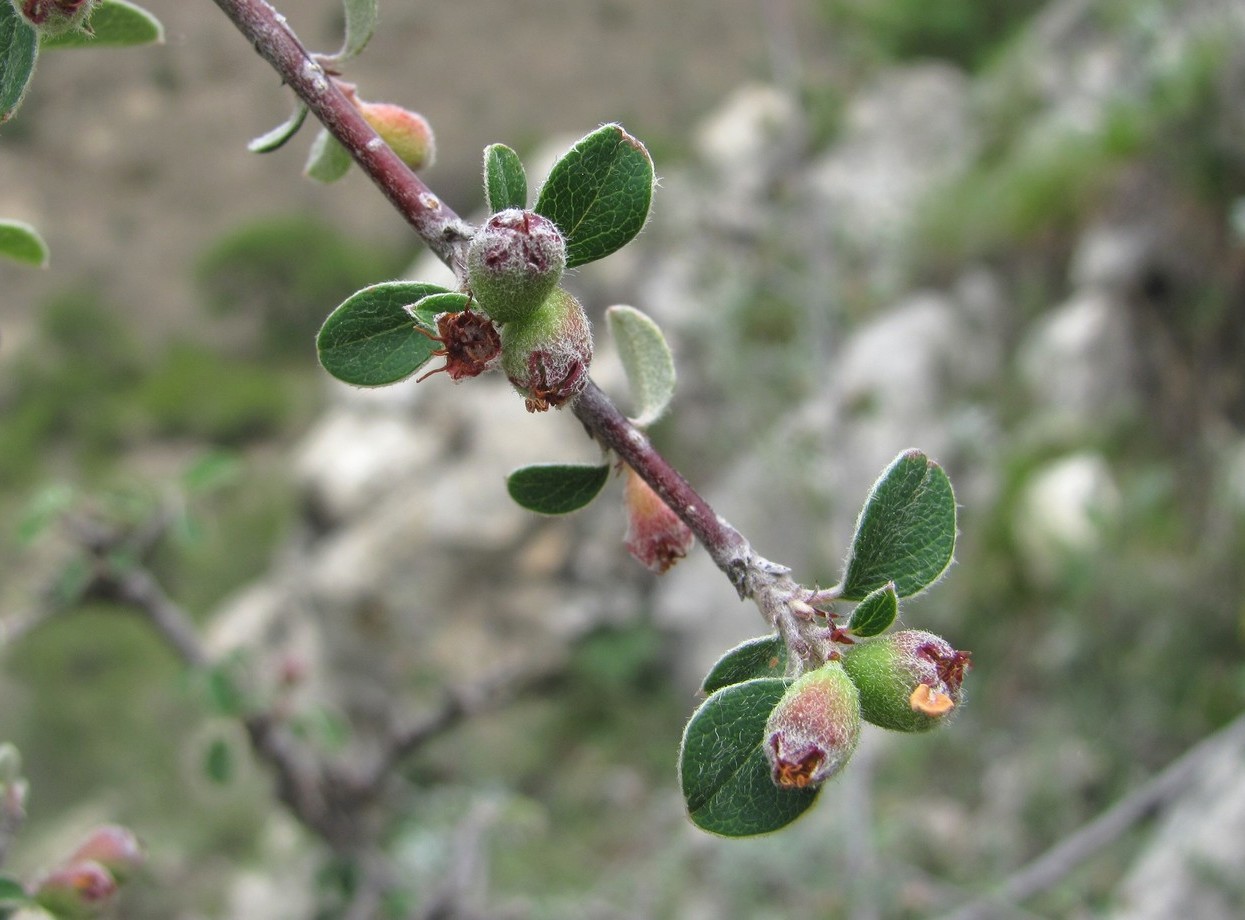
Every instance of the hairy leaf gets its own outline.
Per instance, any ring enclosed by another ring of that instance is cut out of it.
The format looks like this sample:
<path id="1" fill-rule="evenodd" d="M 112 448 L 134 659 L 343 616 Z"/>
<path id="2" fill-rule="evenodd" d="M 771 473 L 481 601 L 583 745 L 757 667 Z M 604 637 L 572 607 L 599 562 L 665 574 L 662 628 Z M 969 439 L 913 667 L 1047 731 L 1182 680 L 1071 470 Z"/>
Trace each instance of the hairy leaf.
<path id="1" fill-rule="evenodd" d="M 680 756 L 680 781 L 690 820 L 706 831 L 728 837 L 744 837 L 776 831 L 796 819 L 815 802 L 819 789 L 781 789 L 773 783 L 769 764 L 763 749 L 766 723 L 789 683 L 778 678 L 760 678 L 727 686 L 715 692 L 697 709 L 685 729 Z"/>
<path id="2" fill-rule="evenodd" d="M 378 8 L 379 0 L 343 0 L 345 20 L 345 37 L 343 47 L 334 57 L 336 61 L 345 61 L 358 55 L 369 42 L 375 31 L 378 18 Z"/>
<path id="3" fill-rule="evenodd" d="M 40 267 L 46 267 L 50 257 L 49 249 L 39 233 L 29 224 L 13 220 L 0 220 L 0 255 L 16 261 Z"/>
<path id="4" fill-rule="evenodd" d="M 39 48 L 38 32 L 20 17 L 10 3 L 0 3 L 0 125 L 11 118 L 21 104 L 33 74 Z"/>
<path id="5" fill-rule="evenodd" d="M 299 101 L 291 115 L 287 120 L 264 134 L 251 140 L 248 144 L 248 150 L 257 153 L 267 153 L 277 150 L 290 140 L 299 130 L 305 121 L 309 111 L 308 107 L 303 103 Z"/>
<path id="6" fill-rule="evenodd" d="M 346 175 L 352 163 L 351 154 L 326 130 L 322 128 L 312 143 L 304 170 L 307 176 L 317 181 L 327 184 L 337 181 Z"/>
<path id="7" fill-rule="evenodd" d="M 525 170 L 520 159 L 515 151 L 503 144 L 493 144 L 484 149 L 484 182 L 486 199 L 491 213 L 513 208 L 526 209 L 527 193 L 527 183 Z"/>
<path id="8" fill-rule="evenodd" d="M 921 591 L 939 578 L 951 562 L 956 538 L 956 506 L 951 484 L 942 468 L 918 450 L 908 450 L 898 456 L 874 484 L 858 520 L 842 583 L 842 598 L 849 600 L 862 600 L 869 594 L 893 582 L 897 596 L 906 597 Z"/>
<path id="9" fill-rule="evenodd" d="M 126 0 L 104 0 L 91 14 L 87 30 L 71 30 L 55 36 L 46 36 L 41 40 L 42 47 L 48 49 L 82 47 L 126 47 L 164 42 L 164 30 L 160 22 L 152 13 Z"/>
<path id="10" fill-rule="evenodd" d="M 515 470 L 507 479 L 507 488 L 512 500 L 526 509 L 546 515 L 561 515 L 580 509 L 590 503 L 603 488 L 609 476 L 609 466 L 545 464 L 528 466 Z"/>
<path id="11" fill-rule="evenodd" d="M 770 635 L 747 640 L 726 653 L 715 664 L 703 681 L 702 692 L 710 694 L 724 687 L 761 677 L 782 677 L 785 672 L 787 657 L 786 646 L 778 635 Z"/>
<path id="12" fill-rule="evenodd" d="M 384 282 L 358 291 L 335 309 L 328 317 L 317 335 L 317 349 L 320 362 L 328 372 L 342 381 L 358 386 L 373 387 L 395 383 L 411 375 L 431 357 L 438 344 L 416 328 L 434 329 L 435 312 L 424 309 L 408 310 L 409 306 L 432 294 L 449 293 L 437 285 L 415 282 Z"/>
<path id="13" fill-rule="evenodd" d="M 654 176 L 652 161 L 643 144 L 615 124 L 608 124 L 583 138 L 554 165 L 540 192 L 535 210 L 556 223 L 567 241 L 567 268 L 603 258 L 623 246 L 638 234 L 646 222 L 651 201 Z"/>
<path id="14" fill-rule="evenodd" d="M 847 627 L 855 636 L 865 638 L 879 635 L 891 626 L 897 617 L 898 605 L 895 586 L 892 582 L 868 594 L 853 611 Z"/>
<path id="15" fill-rule="evenodd" d="M 433 318 L 433 322 L 428 323 L 430 328 L 435 328 L 435 316 L 441 313 L 448 313 L 461 312 L 469 305 L 471 299 L 468 295 L 456 292 L 441 291 L 424 297 L 408 308 L 408 311 L 425 318 L 429 317 Z"/>
<path id="16" fill-rule="evenodd" d="M 606 311 L 606 316 L 628 379 L 637 413 L 633 421 L 638 427 L 646 427 L 657 421 L 665 412 L 673 395 L 676 379 L 673 357 L 660 328 L 646 315 L 633 307 L 620 305 L 611 307 Z"/>

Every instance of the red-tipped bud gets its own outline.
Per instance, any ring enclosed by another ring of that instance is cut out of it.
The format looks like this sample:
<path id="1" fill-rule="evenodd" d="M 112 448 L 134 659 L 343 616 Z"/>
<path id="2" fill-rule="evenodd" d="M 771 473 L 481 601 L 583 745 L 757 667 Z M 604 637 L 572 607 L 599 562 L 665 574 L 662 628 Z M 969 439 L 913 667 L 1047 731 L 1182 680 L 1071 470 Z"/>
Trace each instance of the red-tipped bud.
<path id="1" fill-rule="evenodd" d="M 631 467 L 627 467 L 624 497 L 628 521 L 624 544 L 632 556 L 652 571 L 660 574 L 666 571 L 689 552 L 695 541 L 694 534 L 657 494 Z"/>
<path id="2" fill-rule="evenodd" d="M 506 323 L 502 328 L 502 367 L 513 386 L 525 397 L 528 411 L 535 412 L 563 406 L 581 392 L 588 380 L 588 370 L 593 354 L 592 338 L 587 317 L 578 301 L 564 289 L 556 289 L 534 313 L 523 319 Z"/>
<path id="3" fill-rule="evenodd" d="M 493 214 L 479 229 L 472 240 L 467 257 L 468 279 L 471 291 L 483 310 L 495 321 L 502 324 L 524 319 L 532 315 L 547 299 L 560 281 L 566 265 L 565 242 L 557 226 L 550 220 L 530 210 L 509 209 Z"/>
<path id="4" fill-rule="evenodd" d="M 11 0 L 13 7 L 23 19 L 38 30 L 41 34 L 53 36 L 84 27 L 87 23 L 91 13 L 100 0 Z"/>
<path id="5" fill-rule="evenodd" d="M 816 670 L 808 672 L 792 683 L 771 714 L 766 727 L 764 749 L 770 764 L 773 782 L 779 787 L 797 789 L 817 786 L 839 772 L 848 763 L 860 736 L 861 718 L 858 690 L 838 662 L 830 662 Z"/>
<path id="6" fill-rule="evenodd" d="M 85 920 L 96 915 L 117 890 L 117 882 L 106 868 L 97 862 L 87 860 L 71 863 L 55 870 L 43 878 L 38 884 L 33 895 L 37 904 L 53 916 L 67 920 Z"/>
<path id="7" fill-rule="evenodd" d="M 142 848 L 136 836 L 127 828 L 116 825 L 106 825 L 95 829 L 69 858 L 66 862 L 71 865 L 84 862 L 94 862 L 106 868 L 117 883 L 121 884 L 141 866 L 144 860 Z"/>
<path id="8" fill-rule="evenodd" d="M 395 104 L 363 102 L 355 99 L 355 104 L 360 113 L 373 129 L 410 169 L 417 171 L 430 167 L 434 163 L 436 154 L 435 137 L 428 121 L 423 115 Z"/>
<path id="9" fill-rule="evenodd" d="M 962 679 L 970 664 L 969 652 L 955 650 L 943 639 L 927 631 L 904 630 L 856 645 L 846 650 L 843 657 L 843 667 L 859 688 L 863 716 L 868 721 L 883 728 L 908 732 L 926 731 L 946 721 L 962 702 Z"/>

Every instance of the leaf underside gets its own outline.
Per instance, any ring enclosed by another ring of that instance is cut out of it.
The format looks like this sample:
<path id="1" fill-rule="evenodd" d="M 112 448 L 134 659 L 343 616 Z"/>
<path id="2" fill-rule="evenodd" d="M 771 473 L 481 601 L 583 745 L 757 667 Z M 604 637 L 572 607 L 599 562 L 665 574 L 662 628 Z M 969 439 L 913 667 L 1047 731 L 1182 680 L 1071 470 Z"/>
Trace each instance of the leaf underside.
<path id="1" fill-rule="evenodd" d="M 646 427 L 658 421 L 668 407 L 675 388 L 676 375 L 673 357 L 662 332 L 655 322 L 644 313 L 632 307 L 619 305 L 607 309 L 607 320 L 625 370 L 635 405 L 636 416 L 632 421 L 639 427 Z"/>

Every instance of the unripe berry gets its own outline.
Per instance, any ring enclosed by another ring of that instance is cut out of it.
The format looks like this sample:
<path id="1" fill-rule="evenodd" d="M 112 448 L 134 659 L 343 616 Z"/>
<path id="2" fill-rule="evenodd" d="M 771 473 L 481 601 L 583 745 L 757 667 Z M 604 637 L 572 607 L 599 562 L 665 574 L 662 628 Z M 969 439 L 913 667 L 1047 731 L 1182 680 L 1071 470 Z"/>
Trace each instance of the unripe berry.
<path id="1" fill-rule="evenodd" d="M 356 101 L 356 107 L 372 128 L 412 171 L 417 171 L 430 167 L 435 161 L 435 139 L 431 126 L 423 115 L 394 104 Z"/>
<path id="2" fill-rule="evenodd" d="M 962 701 L 962 680 L 970 662 L 969 652 L 955 650 L 944 639 L 926 631 L 903 630 L 850 647 L 843 655 L 843 667 L 859 688 L 862 713 L 866 721 L 884 728 L 907 732 L 926 731 L 945 721 Z"/>
<path id="3" fill-rule="evenodd" d="M 540 307 L 554 290 L 560 280 L 566 265 L 566 247 L 561 232 L 552 221 L 532 211 L 508 208 L 491 216 L 476 232 L 467 253 L 467 271 L 471 292 L 484 311 L 500 325 L 527 318 Z"/>
<path id="4" fill-rule="evenodd" d="M 632 468 L 627 466 L 624 499 L 628 517 L 625 545 L 631 555 L 652 571 L 662 574 L 689 552 L 696 538 L 688 527 Z"/>
<path id="5" fill-rule="evenodd" d="M 13 7 L 22 18 L 44 35 L 55 36 L 85 26 L 98 0 L 11 0 Z"/>
<path id="6" fill-rule="evenodd" d="M 839 663 L 833 661 L 806 673 L 791 684 L 771 714 L 766 726 L 764 748 L 774 782 L 778 787 L 796 789 L 816 786 L 838 773 L 847 763 L 854 751 L 860 735 L 861 717 L 858 690 Z"/>
<path id="7" fill-rule="evenodd" d="M 33 897 L 37 904 L 50 914 L 63 920 L 84 920 L 95 915 L 117 890 L 117 882 L 104 866 L 90 860 L 84 860 L 61 867 L 48 874 L 36 886 Z"/>
<path id="8" fill-rule="evenodd" d="M 136 836 L 127 828 L 116 825 L 105 825 L 94 830 L 69 858 L 66 863 L 73 864 L 88 861 L 95 862 L 107 869 L 118 884 L 124 883 L 128 877 L 142 865 L 144 858 L 141 846 Z"/>
<path id="9" fill-rule="evenodd" d="M 525 318 L 506 323 L 501 332 L 503 370 L 513 386 L 525 397 L 528 412 L 546 411 L 550 406 L 561 407 L 580 393 L 588 381 L 588 369 L 594 352 L 588 319 L 578 300 L 561 288 L 555 290 L 535 311 Z"/>

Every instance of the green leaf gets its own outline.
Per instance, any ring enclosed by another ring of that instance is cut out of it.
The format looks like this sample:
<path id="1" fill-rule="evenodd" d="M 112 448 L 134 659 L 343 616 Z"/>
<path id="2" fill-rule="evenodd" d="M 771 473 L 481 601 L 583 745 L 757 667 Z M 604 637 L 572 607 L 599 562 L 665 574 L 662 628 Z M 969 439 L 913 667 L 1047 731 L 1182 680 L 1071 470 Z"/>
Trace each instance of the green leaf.
<path id="1" fill-rule="evenodd" d="M 39 40 L 37 31 L 21 18 L 11 4 L 0 2 L 0 125 L 10 119 L 20 105 L 32 78 L 39 49 Z"/>
<path id="2" fill-rule="evenodd" d="M 897 596 L 906 597 L 918 593 L 938 579 L 951 562 L 956 538 L 956 505 L 951 485 L 943 469 L 918 450 L 908 450 L 897 457 L 873 486 L 858 520 L 841 587 L 841 596 L 848 600 L 862 600 L 869 594 L 893 581 Z"/>
<path id="3" fill-rule="evenodd" d="M 417 282 L 384 282 L 358 291 L 335 309 L 328 317 L 317 335 L 318 356 L 323 367 L 336 378 L 356 386 L 373 387 L 395 383 L 411 375 L 431 357 L 438 344 L 416 328 L 433 329 L 435 313 L 422 308 L 412 311 L 407 308 L 431 294 L 449 293 L 437 285 Z"/>
<path id="4" fill-rule="evenodd" d="M 848 622 L 847 627 L 854 636 L 864 638 L 876 636 L 887 630 L 895 621 L 898 611 L 898 603 L 895 585 L 891 582 L 867 595 L 854 609 Z"/>
<path id="5" fill-rule="evenodd" d="M 611 306 L 606 312 L 607 320 L 618 349 L 629 383 L 636 409 L 636 416 L 631 420 L 639 427 L 646 427 L 657 421 L 665 412 L 673 395 L 676 379 L 673 357 L 660 328 L 647 315 L 631 306 Z"/>
<path id="6" fill-rule="evenodd" d="M 724 687 L 761 677 L 782 677 L 785 672 L 787 657 L 786 646 L 778 635 L 772 635 L 747 640 L 729 651 L 711 668 L 702 685 L 702 692 L 710 694 Z"/>
<path id="7" fill-rule="evenodd" d="M 218 738 L 211 741 L 204 756 L 204 772 L 208 778 L 219 785 L 225 785 L 231 782 L 235 774 L 234 752 L 229 742 L 222 738 Z"/>
<path id="8" fill-rule="evenodd" d="M 378 18 L 378 0 L 343 0 L 345 20 L 345 37 L 343 47 L 332 57 L 336 61 L 341 62 L 357 56 L 369 42 L 375 31 Z"/>
<path id="9" fill-rule="evenodd" d="M 18 522 L 17 531 L 18 542 L 23 545 L 29 545 L 41 536 L 77 499 L 77 494 L 73 488 L 64 484 L 53 484 L 39 490 L 28 503 Z"/>
<path id="10" fill-rule="evenodd" d="M 527 183 L 525 171 L 518 154 L 508 146 L 501 144 L 492 144 L 484 149 L 484 183 L 486 199 L 491 213 L 513 208 L 526 209 L 527 195 Z"/>
<path id="11" fill-rule="evenodd" d="M 90 16 L 87 30 L 71 30 L 55 36 L 44 36 L 41 43 L 43 48 L 50 49 L 81 47 L 127 47 L 164 42 L 164 31 L 160 22 L 152 13 L 126 0 L 104 0 Z"/>
<path id="12" fill-rule="evenodd" d="M 744 837 L 776 831 L 796 819 L 815 802 L 819 789 L 784 790 L 773 784 L 769 764 L 763 749 L 766 723 L 789 683 L 778 678 L 760 678 L 727 686 L 715 692 L 697 709 L 685 729 L 680 755 L 680 781 L 690 820 L 706 831 L 726 837 Z"/>
<path id="13" fill-rule="evenodd" d="M 206 452 L 195 459 L 181 472 L 181 482 L 184 489 L 192 495 L 202 495 L 209 494 L 238 481 L 243 469 L 243 463 L 237 454 L 225 450 L 215 449 Z"/>
<path id="14" fill-rule="evenodd" d="M 304 172 L 308 177 L 325 184 L 332 183 L 344 177 L 349 170 L 352 160 L 348 151 L 327 130 L 322 129 L 316 136 L 310 149 Z"/>
<path id="15" fill-rule="evenodd" d="M 309 111 L 308 107 L 303 103 L 299 101 L 291 115 L 286 121 L 260 136 L 255 138 L 248 143 L 248 150 L 257 153 L 267 153 L 277 150 L 290 140 L 299 130 L 305 121 Z"/>
<path id="16" fill-rule="evenodd" d="M 50 255 L 48 247 L 34 227 L 20 221 L 0 219 L 0 254 L 10 259 L 39 267 L 47 267 Z"/>
<path id="17" fill-rule="evenodd" d="M 556 223 L 567 241 L 567 268 L 603 258 L 623 246 L 638 234 L 646 222 L 651 202 L 654 175 L 652 161 L 645 147 L 616 124 L 608 124 L 582 139 L 554 165 L 540 192 L 535 210 Z"/>
<path id="18" fill-rule="evenodd" d="M 434 317 L 441 313 L 454 313 L 464 311 L 471 302 L 469 295 L 455 292 L 437 292 L 422 298 L 409 308 L 421 317 Z M 429 329 L 435 328 L 435 321 L 429 321 Z"/>
<path id="19" fill-rule="evenodd" d="M 4 876 L 0 876 L 0 902 L 25 904 L 32 903 L 24 887 L 18 880 Z"/>
<path id="20" fill-rule="evenodd" d="M 507 489 L 512 499 L 521 506 L 535 512 L 548 515 L 566 514 L 586 506 L 603 488 L 609 476 L 609 466 L 547 464 L 524 467 L 512 472 L 507 479 Z"/>

